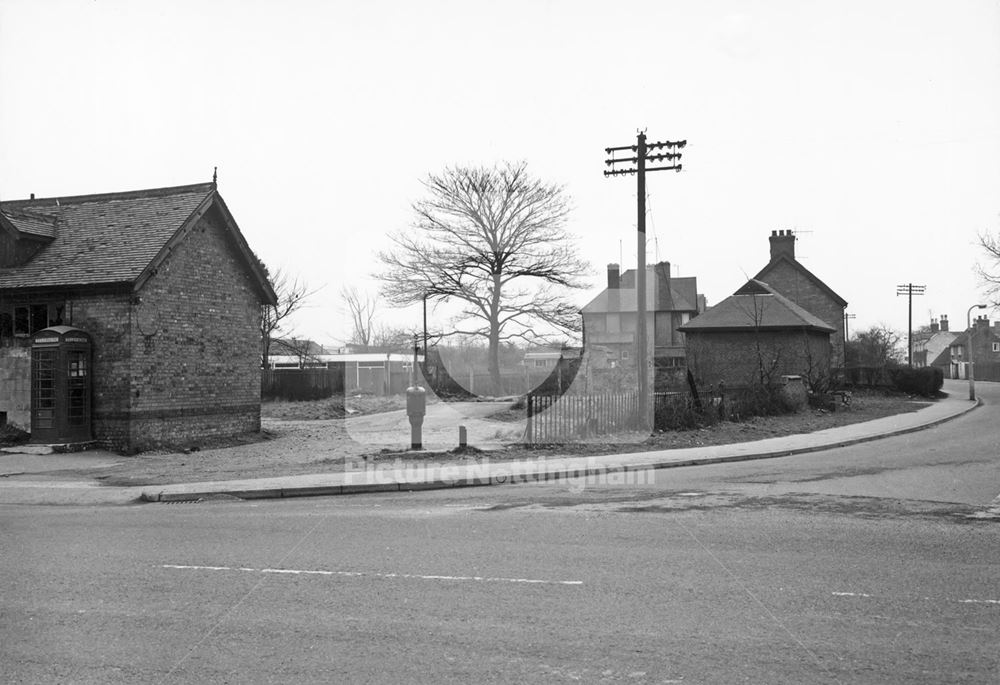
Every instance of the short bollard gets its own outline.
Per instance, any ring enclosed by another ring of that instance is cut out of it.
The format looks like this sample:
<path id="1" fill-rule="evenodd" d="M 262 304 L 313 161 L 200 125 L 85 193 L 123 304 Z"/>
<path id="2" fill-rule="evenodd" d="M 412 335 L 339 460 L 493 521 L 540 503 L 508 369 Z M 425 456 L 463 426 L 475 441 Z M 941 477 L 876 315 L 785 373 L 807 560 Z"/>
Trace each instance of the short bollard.
<path id="1" fill-rule="evenodd" d="M 459 448 L 463 448 L 467 447 L 467 430 L 465 426 L 459 425 Z"/>

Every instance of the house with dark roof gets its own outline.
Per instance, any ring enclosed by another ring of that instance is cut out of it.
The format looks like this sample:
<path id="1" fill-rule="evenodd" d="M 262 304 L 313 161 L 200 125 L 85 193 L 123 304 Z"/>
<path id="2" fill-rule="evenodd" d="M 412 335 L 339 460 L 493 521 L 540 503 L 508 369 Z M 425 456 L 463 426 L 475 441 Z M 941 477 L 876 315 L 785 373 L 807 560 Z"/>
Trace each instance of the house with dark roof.
<path id="1" fill-rule="evenodd" d="M 30 348 L 33 335 L 51 326 L 75 327 L 88 333 L 92 342 L 90 377 L 92 435 L 102 444 L 124 452 L 191 445 L 210 438 L 222 438 L 260 430 L 260 308 L 277 300 L 264 268 L 252 252 L 214 183 L 116 193 L 0 202 L 0 421 L 29 427 L 32 407 Z"/>
<path id="2" fill-rule="evenodd" d="M 603 376 L 620 380 L 623 387 L 628 387 L 635 373 L 637 315 L 636 270 L 628 270 L 621 274 L 619 264 L 608 264 L 607 288 L 581 309 L 585 355 L 584 365 L 590 378 Z M 661 389 L 682 382 L 685 368 L 684 336 L 679 327 L 705 309 L 705 296 L 697 293 L 697 277 L 672 277 L 670 263 L 665 261 L 646 267 L 647 345 L 653 356 L 655 375 L 654 387 Z"/>
<path id="3" fill-rule="evenodd" d="M 721 382 L 730 387 L 742 387 L 772 384 L 785 375 L 798 375 L 814 379 L 828 375 L 831 367 L 831 339 L 836 329 L 763 281 L 751 279 L 732 295 L 680 327 L 686 336 L 688 368 L 699 385 L 716 385 Z"/>
<path id="4" fill-rule="evenodd" d="M 923 367 L 927 366 L 940 368 L 946 377 L 952 377 L 953 370 L 952 365 L 951 344 L 960 336 L 959 332 L 949 331 L 948 315 L 941 315 L 940 320 L 932 319 L 927 333 L 918 337 L 915 332 L 914 338 L 913 367 Z"/>
<path id="5" fill-rule="evenodd" d="M 831 348 L 831 362 L 835 367 L 844 364 L 844 317 L 847 301 L 798 261 L 795 255 L 795 232 L 790 230 L 772 231 L 769 239 L 770 247 L 770 261 L 752 278 L 766 283 L 787 298 L 834 329 L 830 338 Z"/>

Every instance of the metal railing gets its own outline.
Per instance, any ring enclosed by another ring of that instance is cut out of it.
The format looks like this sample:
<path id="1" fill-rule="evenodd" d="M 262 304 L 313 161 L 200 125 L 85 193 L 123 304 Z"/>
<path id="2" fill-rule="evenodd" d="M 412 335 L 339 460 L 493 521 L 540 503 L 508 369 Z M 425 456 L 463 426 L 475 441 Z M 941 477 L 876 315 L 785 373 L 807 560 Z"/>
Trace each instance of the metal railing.
<path id="1" fill-rule="evenodd" d="M 528 444 L 562 442 L 635 429 L 638 425 L 638 406 L 636 393 L 610 393 L 594 395 L 556 395 L 531 393 L 526 396 L 527 422 L 525 440 Z"/>

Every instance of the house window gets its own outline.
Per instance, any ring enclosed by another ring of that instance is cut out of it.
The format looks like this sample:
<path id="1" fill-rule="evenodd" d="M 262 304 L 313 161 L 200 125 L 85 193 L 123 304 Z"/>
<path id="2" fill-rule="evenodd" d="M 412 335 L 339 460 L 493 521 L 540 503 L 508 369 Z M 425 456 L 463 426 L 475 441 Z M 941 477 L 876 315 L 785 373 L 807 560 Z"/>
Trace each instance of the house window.
<path id="1" fill-rule="evenodd" d="M 992 350 L 995 354 L 996 353 L 1000 352 L 1000 342 L 993 342 L 992 345 Z"/>
<path id="2" fill-rule="evenodd" d="M 64 308 L 63 303 L 43 302 L 0 306 L 0 342 L 8 342 L 13 338 L 26 338 L 49 326 L 62 323 L 61 315 Z"/>

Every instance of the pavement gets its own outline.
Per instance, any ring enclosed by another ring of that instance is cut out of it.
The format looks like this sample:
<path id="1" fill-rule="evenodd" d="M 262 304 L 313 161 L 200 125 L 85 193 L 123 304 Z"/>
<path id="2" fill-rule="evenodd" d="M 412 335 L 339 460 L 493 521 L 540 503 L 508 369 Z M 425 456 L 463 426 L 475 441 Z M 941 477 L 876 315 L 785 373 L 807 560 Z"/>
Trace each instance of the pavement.
<path id="1" fill-rule="evenodd" d="M 957 385 L 949 395 L 914 412 L 809 433 L 734 444 L 596 456 L 544 457 L 530 460 L 465 463 L 403 460 L 372 463 L 361 460 L 347 463 L 343 471 L 293 476 L 149 486 L 117 487 L 101 485 L 98 481 L 31 480 L 32 475 L 67 469 L 109 466 L 121 459 L 112 454 L 3 454 L 0 478 L 0 504 L 99 505 L 150 502 L 187 502 L 217 499 L 251 499 L 342 495 L 364 493 L 532 483 L 564 484 L 580 488 L 592 485 L 637 485 L 654 483 L 656 469 L 780 457 L 846 446 L 926 429 L 971 411 L 980 403 L 965 399 Z"/>

